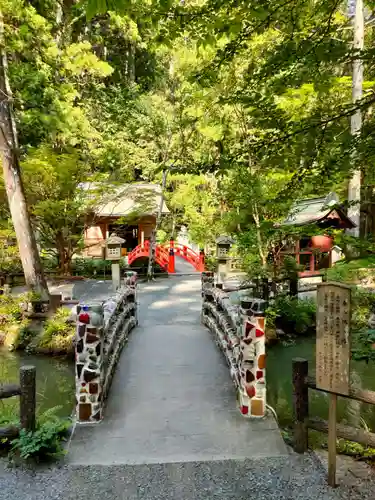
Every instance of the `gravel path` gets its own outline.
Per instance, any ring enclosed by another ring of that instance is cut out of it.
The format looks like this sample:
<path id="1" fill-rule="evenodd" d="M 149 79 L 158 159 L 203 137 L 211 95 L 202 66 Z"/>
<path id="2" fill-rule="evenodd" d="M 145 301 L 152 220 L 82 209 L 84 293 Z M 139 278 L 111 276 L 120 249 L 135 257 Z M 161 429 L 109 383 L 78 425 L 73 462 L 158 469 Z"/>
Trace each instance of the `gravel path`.
<path id="1" fill-rule="evenodd" d="M 365 500 L 374 498 L 374 485 L 368 481 L 361 482 L 361 487 L 339 487 L 334 490 L 326 486 L 325 475 L 314 455 L 299 456 L 292 454 L 288 457 L 251 460 L 231 460 L 208 462 L 194 462 L 129 466 L 64 466 L 52 468 L 40 468 L 36 471 L 14 470 L 0 470 L 0 500 L 177 500 L 341 500 Z"/>

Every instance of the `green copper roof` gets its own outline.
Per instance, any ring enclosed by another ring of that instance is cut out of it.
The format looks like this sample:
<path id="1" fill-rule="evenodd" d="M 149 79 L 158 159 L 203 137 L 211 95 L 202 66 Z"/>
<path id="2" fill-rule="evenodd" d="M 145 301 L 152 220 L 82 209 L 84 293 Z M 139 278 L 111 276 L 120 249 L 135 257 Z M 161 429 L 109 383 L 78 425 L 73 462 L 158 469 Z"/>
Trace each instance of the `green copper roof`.
<path id="1" fill-rule="evenodd" d="M 354 227 L 354 223 L 348 218 L 339 205 L 339 199 L 335 193 L 329 193 L 327 196 L 323 197 L 297 201 L 292 207 L 286 219 L 280 225 L 304 225 L 318 222 L 325 218 L 335 209 L 341 217 L 346 220 L 349 226 Z"/>

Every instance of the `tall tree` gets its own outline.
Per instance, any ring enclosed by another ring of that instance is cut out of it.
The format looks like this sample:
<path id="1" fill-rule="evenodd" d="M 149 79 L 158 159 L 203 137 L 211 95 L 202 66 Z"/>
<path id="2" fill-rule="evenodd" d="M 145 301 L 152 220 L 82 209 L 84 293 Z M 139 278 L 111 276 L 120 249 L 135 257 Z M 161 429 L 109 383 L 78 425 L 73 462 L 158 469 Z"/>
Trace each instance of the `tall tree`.
<path id="1" fill-rule="evenodd" d="M 49 294 L 40 259 L 34 232 L 33 231 L 26 201 L 19 163 L 17 134 L 12 105 L 12 95 L 8 78 L 8 66 L 4 35 L 4 24 L 2 12 L 0 10 L 0 151 L 7 196 L 12 219 L 18 243 L 26 284 L 40 294 L 43 298 L 47 298 Z"/>
<path id="2" fill-rule="evenodd" d="M 359 53 L 364 49 L 364 15 L 363 0 L 355 0 L 354 5 L 353 28 L 354 26 L 354 41 L 353 46 L 354 50 L 358 52 L 353 62 L 352 75 L 352 99 L 354 104 L 361 100 L 363 95 L 363 63 Z M 354 222 L 356 226 L 348 232 L 356 237 L 360 237 L 360 212 L 362 171 L 358 164 L 354 165 L 354 172 L 349 182 L 348 193 L 348 204 L 349 202 L 348 214 Z M 362 124 L 362 110 L 357 108 L 351 118 L 351 132 L 354 138 L 358 139 L 361 132 Z M 353 154 L 353 162 L 356 163 L 359 161 L 358 154 Z"/>

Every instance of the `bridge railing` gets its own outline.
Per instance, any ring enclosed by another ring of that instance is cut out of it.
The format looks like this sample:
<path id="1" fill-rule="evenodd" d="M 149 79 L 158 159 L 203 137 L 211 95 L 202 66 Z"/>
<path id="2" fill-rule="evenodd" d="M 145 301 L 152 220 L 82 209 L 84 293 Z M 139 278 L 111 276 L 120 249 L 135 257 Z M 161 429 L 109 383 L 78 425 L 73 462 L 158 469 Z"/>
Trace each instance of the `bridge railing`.
<path id="1" fill-rule="evenodd" d="M 191 264 L 198 271 L 204 271 L 205 261 L 204 251 L 202 250 L 199 254 L 187 246 L 175 243 L 172 239 L 169 243 L 156 245 L 155 252 L 155 260 L 162 268 L 170 273 L 175 273 L 175 262 L 174 257 L 177 256 L 181 257 Z M 140 244 L 128 254 L 128 263 L 131 264 L 138 258 L 143 257 L 148 257 L 150 250 L 150 243 L 147 239 L 143 244 Z"/>
<path id="2" fill-rule="evenodd" d="M 206 271 L 202 276 L 202 322 L 213 333 L 215 341 L 224 354 L 230 369 L 230 374 L 237 391 L 240 410 L 243 415 L 251 417 L 263 417 L 266 413 L 266 385 L 265 362 L 265 315 L 266 301 L 262 299 L 251 298 L 241 300 L 240 305 L 232 304 L 229 294 L 222 289 L 222 285 L 214 285 L 214 274 Z"/>
<path id="3" fill-rule="evenodd" d="M 123 347 L 127 340 L 129 332 L 137 323 L 137 304 L 135 275 L 126 277 L 123 285 L 114 296 L 101 304 L 81 305 L 77 307 L 76 362 L 76 417 L 78 422 L 96 422 L 102 420 L 104 404 L 108 394 L 117 362 Z"/>
<path id="4" fill-rule="evenodd" d="M 191 264 L 192 264 L 195 269 L 200 272 L 204 271 L 205 263 L 205 255 L 203 249 L 198 253 L 189 247 L 175 242 L 172 239 L 169 244 L 170 252 L 172 249 L 172 255 L 181 257 Z"/>

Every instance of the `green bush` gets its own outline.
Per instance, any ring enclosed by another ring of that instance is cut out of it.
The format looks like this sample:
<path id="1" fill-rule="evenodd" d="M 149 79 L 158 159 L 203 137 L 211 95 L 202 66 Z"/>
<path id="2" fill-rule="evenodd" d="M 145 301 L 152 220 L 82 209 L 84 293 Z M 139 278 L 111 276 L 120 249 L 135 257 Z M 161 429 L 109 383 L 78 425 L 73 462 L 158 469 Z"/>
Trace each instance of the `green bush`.
<path id="1" fill-rule="evenodd" d="M 356 360 L 362 360 L 367 362 L 375 361 L 375 330 L 366 328 L 353 333 L 352 338 L 352 358 Z"/>
<path id="2" fill-rule="evenodd" d="M 57 457 L 64 454 L 63 443 L 66 440 L 71 424 L 70 420 L 64 420 L 56 416 L 59 407 L 48 409 L 38 420 L 35 432 L 21 430 L 19 437 L 12 442 L 12 454 L 18 454 L 22 459 L 36 458 L 39 460 L 48 457 Z"/>
<path id="3" fill-rule="evenodd" d="M 24 305 L 27 299 L 25 294 L 21 296 L 7 295 L 0 295 L 0 325 L 6 323 L 19 322 L 22 320 L 24 308 Z"/>
<path id="4" fill-rule="evenodd" d="M 31 329 L 29 320 L 25 319 L 20 323 L 18 331 L 18 335 L 16 337 L 13 342 L 13 349 L 17 350 L 18 349 L 26 349 L 30 343 L 36 336 L 36 332 Z"/>
<path id="5" fill-rule="evenodd" d="M 112 262 L 108 260 L 100 259 L 80 258 L 72 260 L 72 273 L 73 275 L 89 277 L 99 276 L 103 276 L 105 275 L 110 276 L 111 272 L 111 266 Z M 125 269 L 126 267 L 123 258 L 120 261 L 120 269 Z"/>
<path id="6" fill-rule="evenodd" d="M 12 230 L 4 229 L 0 229 L 0 274 L 19 274 L 23 272 L 20 258 L 18 249 L 15 238 L 15 235 Z"/>
<path id="7" fill-rule="evenodd" d="M 75 326 L 67 321 L 70 315 L 70 310 L 62 307 L 56 311 L 54 316 L 46 321 L 42 332 L 39 338 L 37 347 L 46 348 L 60 352 L 70 352 L 73 347 L 73 341 L 75 330 Z"/>
<path id="8" fill-rule="evenodd" d="M 348 261 L 343 260 L 336 263 L 333 267 L 326 270 L 326 274 L 327 280 L 332 281 L 344 282 L 349 283 L 354 283 L 365 277 L 372 269 L 375 273 L 375 256 L 372 255 L 367 257 Z"/>
<path id="9" fill-rule="evenodd" d="M 41 257 L 43 268 L 45 272 L 52 271 L 57 271 L 59 267 L 58 263 L 58 259 L 55 257 L 47 255 L 42 255 Z"/>
<path id="10" fill-rule="evenodd" d="M 303 335 L 308 333 L 315 328 L 316 320 L 316 302 L 312 299 L 308 299 L 300 300 L 296 297 L 291 297 L 287 295 L 280 294 L 276 298 L 274 302 L 267 308 L 266 312 L 267 324 L 271 327 L 275 326 L 281 328 L 287 333 L 295 333 L 293 334 Z"/>
<path id="11" fill-rule="evenodd" d="M 17 349 L 26 339 L 26 337 L 29 333 L 28 329 L 29 321 L 23 318 L 23 314 L 27 303 L 27 296 L 25 295 L 20 296 L 8 295 L 0 295 L 0 332 L 2 335 L 3 343 L 13 349 Z"/>
<path id="12" fill-rule="evenodd" d="M 352 294 L 352 328 L 354 331 L 358 331 L 368 327 L 368 321 L 370 316 L 372 312 L 375 312 L 375 294 L 368 290 L 361 288 L 353 287 Z"/>
<path id="13" fill-rule="evenodd" d="M 215 256 L 208 254 L 205 257 L 205 269 L 208 271 L 216 272 L 217 268 L 217 260 Z"/>

